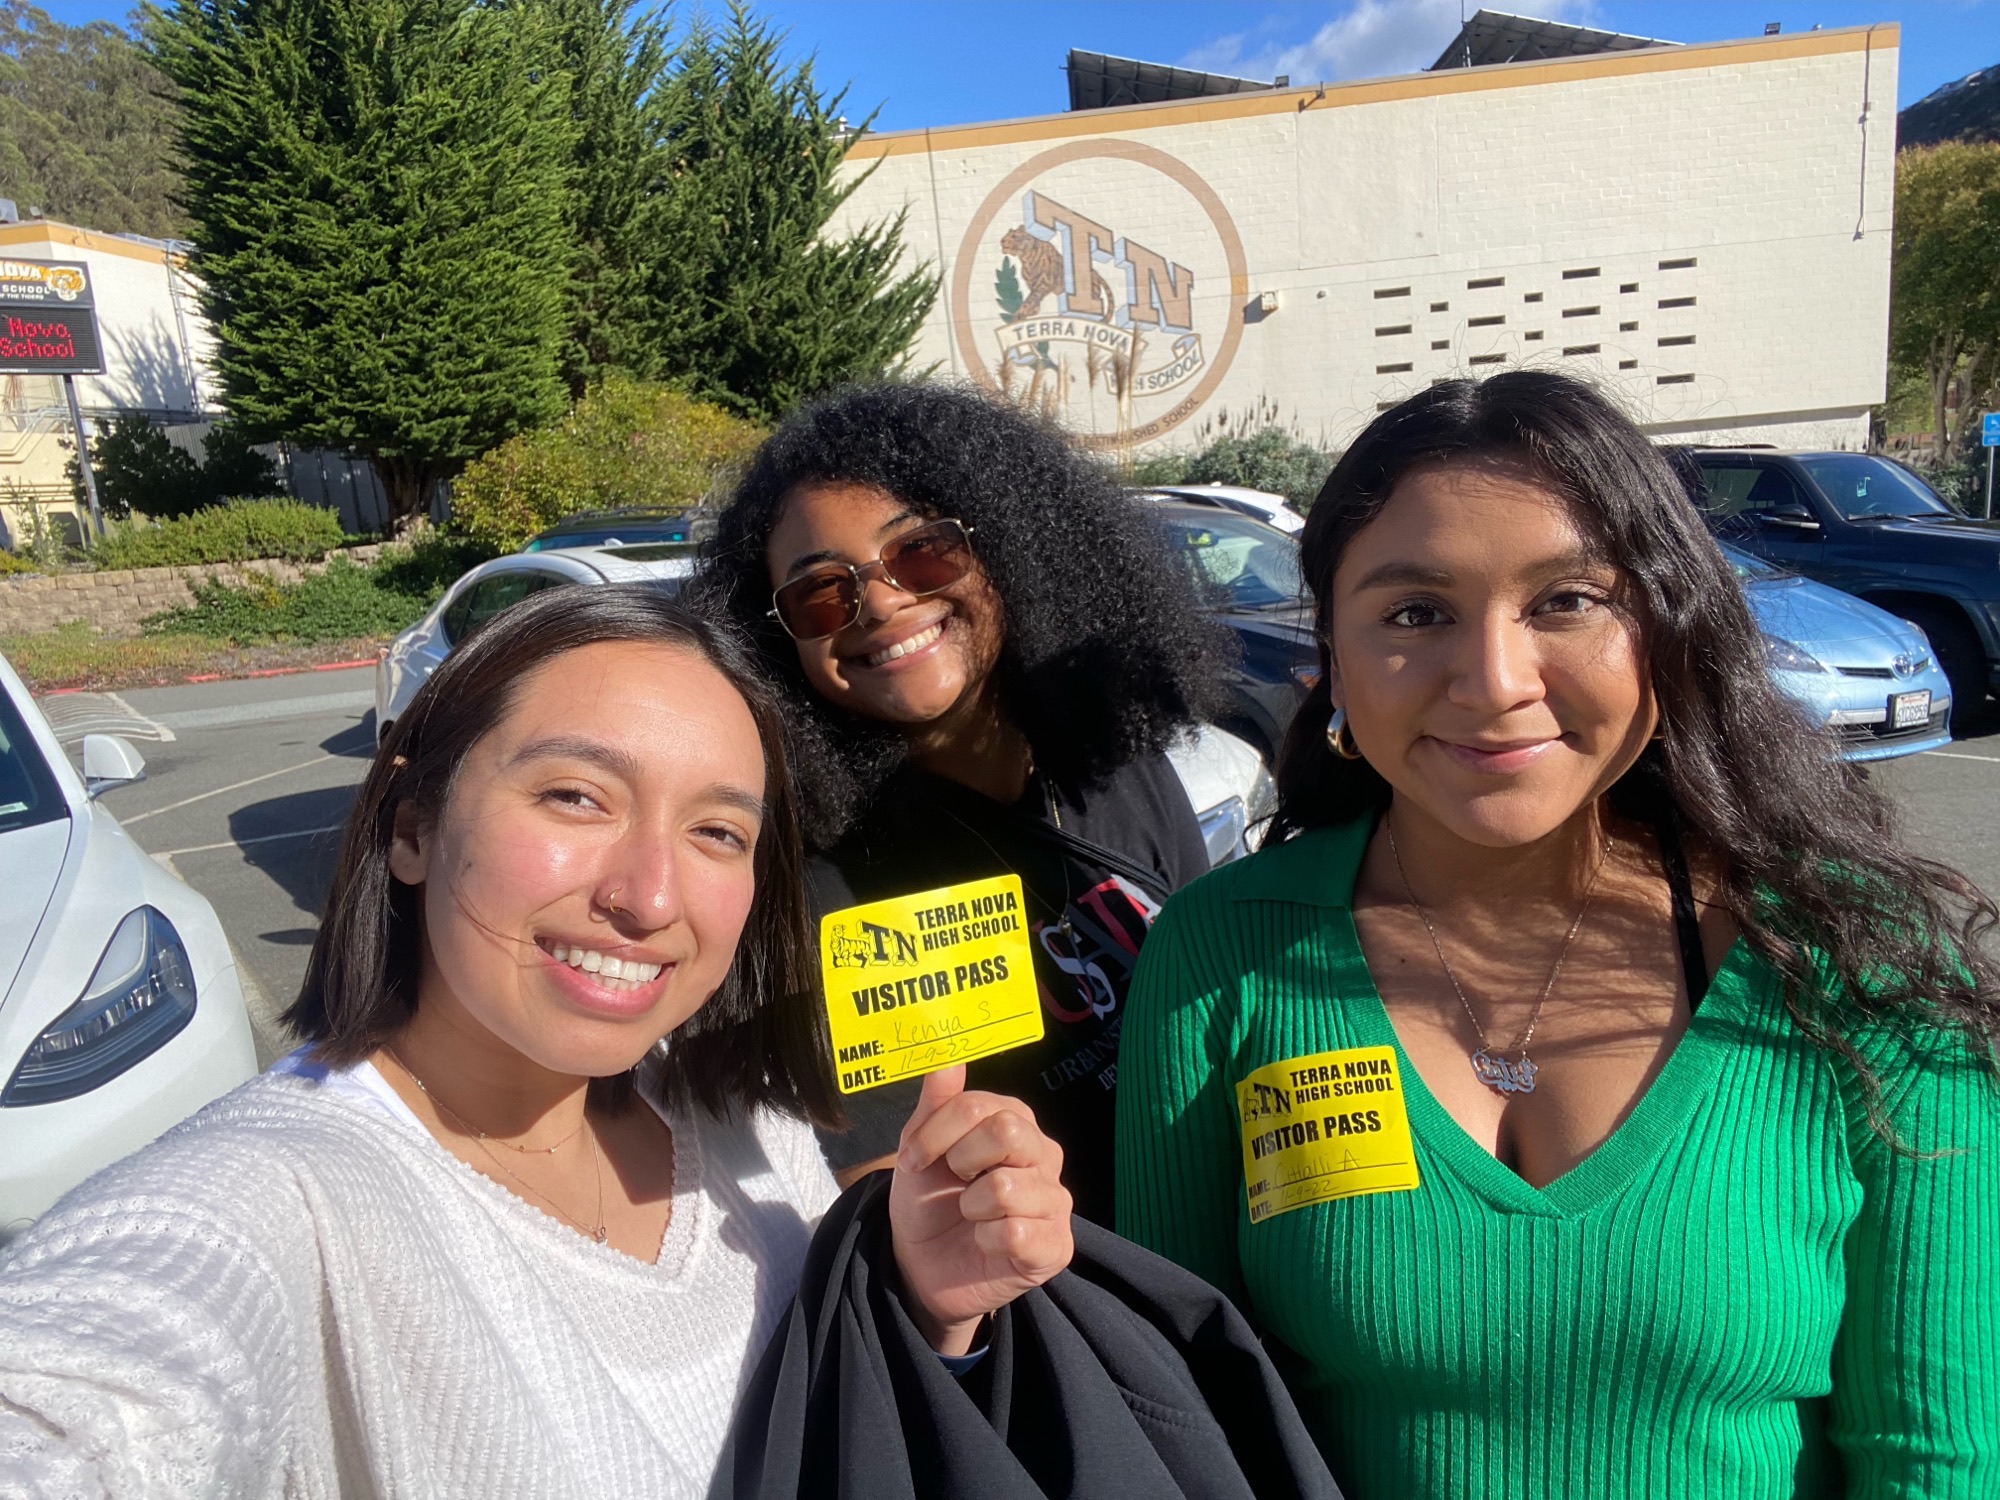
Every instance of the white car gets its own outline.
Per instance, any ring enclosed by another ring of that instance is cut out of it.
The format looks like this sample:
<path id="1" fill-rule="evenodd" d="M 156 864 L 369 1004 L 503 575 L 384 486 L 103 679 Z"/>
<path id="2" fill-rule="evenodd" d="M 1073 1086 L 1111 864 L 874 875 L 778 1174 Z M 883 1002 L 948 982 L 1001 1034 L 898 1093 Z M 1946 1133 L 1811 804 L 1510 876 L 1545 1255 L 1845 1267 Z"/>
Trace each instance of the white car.
<path id="1" fill-rule="evenodd" d="M 1246 741 L 1215 726 L 1202 724 L 1168 750 L 1168 755 L 1195 809 L 1212 867 L 1258 849 L 1277 801 L 1275 785 L 1258 751 Z"/>
<path id="2" fill-rule="evenodd" d="M 650 582 L 672 592 L 693 572 L 693 548 L 677 543 L 640 543 L 631 545 L 579 547 L 511 554 L 481 564 L 462 576 L 424 617 L 404 631 L 379 654 L 374 681 L 377 743 L 427 679 L 471 629 L 515 603 L 544 589 L 575 584 Z"/>
<path id="3" fill-rule="evenodd" d="M 230 947 L 211 905 L 148 856 L 95 799 L 104 789 L 141 778 L 144 763 L 130 744 L 112 735 L 85 736 L 80 778 L 19 677 L 0 660 L 0 992 L 0 1243 L 25 1229 L 70 1187 L 137 1148 L 258 1071 L 251 1030 Z"/>
<path id="4" fill-rule="evenodd" d="M 1217 505 L 1252 517 L 1289 534 L 1296 534 L 1304 529 L 1304 519 L 1283 496 L 1244 487 L 1208 484 L 1149 486 L 1133 492 L 1141 498 L 1159 498 Z"/>
<path id="5" fill-rule="evenodd" d="M 689 548 L 682 544 L 645 544 L 573 548 L 502 556 L 474 568 L 452 586 L 434 608 L 385 648 L 378 659 L 375 684 L 377 743 L 449 652 L 476 625 L 543 588 L 644 580 L 674 592 L 694 568 Z M 1263 822 L 1275 805 L 1275 791 L 1260 756 L 1250 744 L 1213 726 L 1202 725 L 1168 752 L 1196 810 L 1212 865 L 1234 858 L 1258 846 Z"/>

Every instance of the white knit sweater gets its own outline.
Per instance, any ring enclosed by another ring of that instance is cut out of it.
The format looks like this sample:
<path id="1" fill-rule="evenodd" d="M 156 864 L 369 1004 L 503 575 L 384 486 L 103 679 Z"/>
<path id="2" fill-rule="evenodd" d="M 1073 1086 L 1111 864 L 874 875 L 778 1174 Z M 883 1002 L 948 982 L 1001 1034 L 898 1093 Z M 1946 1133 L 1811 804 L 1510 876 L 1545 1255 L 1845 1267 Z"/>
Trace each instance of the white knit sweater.
<path id="1" fill-rule="evenodd" d="M 703 1494 L 740 1386 L 793 1297 L 813 1224 L 836 1192 L 807 1126 L 766 1115 L 733 1126 L 675 1116 L 675 1209 L 656 1265 L 590 1241 L 469 1168 L 442 1148 L 378 1080 L 271 1073 L 242 1086 L 141 1152 L 84 1183 L 0 1257 L 0 1496 L 395 1496 L 614 1500 Z"/>

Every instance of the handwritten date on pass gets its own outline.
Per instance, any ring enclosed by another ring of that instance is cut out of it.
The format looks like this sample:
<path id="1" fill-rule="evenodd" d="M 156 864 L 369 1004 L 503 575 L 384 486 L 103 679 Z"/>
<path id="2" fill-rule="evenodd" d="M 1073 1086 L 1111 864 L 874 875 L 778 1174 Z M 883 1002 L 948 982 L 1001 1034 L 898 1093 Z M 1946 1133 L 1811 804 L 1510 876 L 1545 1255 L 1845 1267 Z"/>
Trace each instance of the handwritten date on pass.
<path id="1" fill-rule="evenodd" d="M 860 905 L 828 914 L 821 922 L 821 952 L 828 1019 L 841 1092 L 854 1093 L 1037 1041 L 1043 1037 L 1043 1019 L 1019 876 L 1007 875 Z"/>

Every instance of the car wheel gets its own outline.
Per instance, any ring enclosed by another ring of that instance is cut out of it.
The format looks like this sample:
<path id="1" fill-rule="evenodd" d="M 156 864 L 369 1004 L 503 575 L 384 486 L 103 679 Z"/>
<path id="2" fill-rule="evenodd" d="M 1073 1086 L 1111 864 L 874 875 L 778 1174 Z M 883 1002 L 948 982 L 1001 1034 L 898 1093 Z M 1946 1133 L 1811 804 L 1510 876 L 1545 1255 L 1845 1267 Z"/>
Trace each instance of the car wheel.
<path id="1" fill-rule="evenodd" d="M 1955 730 L 1963 729 L 1982 709 L 1987 696 L 1988 666 L 1978 640 L 1967 623 L 1940 608 L 1910 613 L 1909 618 L 1924 630 L 1929 639 L 1938 662 L 1951 684 L 1953 701 L 1952 726 Z"/>

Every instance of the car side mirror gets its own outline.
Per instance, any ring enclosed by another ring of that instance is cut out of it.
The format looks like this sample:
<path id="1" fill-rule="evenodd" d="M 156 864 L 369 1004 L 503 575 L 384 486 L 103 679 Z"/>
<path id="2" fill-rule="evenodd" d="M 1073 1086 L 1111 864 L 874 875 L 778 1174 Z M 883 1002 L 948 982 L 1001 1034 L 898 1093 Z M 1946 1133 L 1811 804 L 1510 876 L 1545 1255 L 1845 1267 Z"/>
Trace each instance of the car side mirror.
<path id="1" fill-rule="evenodd" d="M 1819 531 L 1822 526 L 1805 507 L 1800 505 L 1789 505 L 1774 508 L 1762 514 L 1760 518 L 1764 525 L 1804 532 Z"/>
<path id="2" fill-rule="evenodd" d="M 113 787 L 145 780 L 144 760 L 136 748 L 121 736 L 106 734 L 88 734 L 82 740 L 82 768 L 88 796 L 94 799 Z"/>

